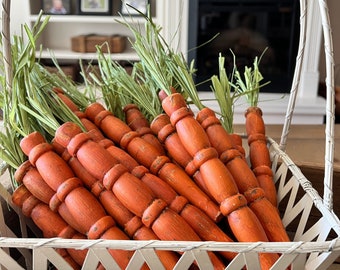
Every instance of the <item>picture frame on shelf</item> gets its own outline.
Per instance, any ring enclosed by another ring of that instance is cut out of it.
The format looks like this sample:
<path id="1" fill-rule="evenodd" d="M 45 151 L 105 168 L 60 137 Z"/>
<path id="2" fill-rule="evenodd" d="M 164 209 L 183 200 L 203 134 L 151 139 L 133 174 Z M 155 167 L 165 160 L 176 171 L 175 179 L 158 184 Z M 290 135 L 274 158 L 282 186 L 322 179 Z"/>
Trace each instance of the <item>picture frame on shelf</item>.
<path id="1" fill-rule="evenodd" d="M 112 0 L 78 0 L 78 13 L 84 15 L 111 15 Z"/>
<path id="2" fill-rule="evenodd" d="M 44 13 L 48 14 L 57 15 L 66 15 L 71 13 L 71 0 L 43 0 L 43 9 Z"/>
<path id="3" fill-rule="evenodd" d="M 125 15 L 138 15 L 145 14 L 147 13 L 147 9 L 149 2 L 149 0 L 122 0 L 121 11 L 122 14 Z"/>

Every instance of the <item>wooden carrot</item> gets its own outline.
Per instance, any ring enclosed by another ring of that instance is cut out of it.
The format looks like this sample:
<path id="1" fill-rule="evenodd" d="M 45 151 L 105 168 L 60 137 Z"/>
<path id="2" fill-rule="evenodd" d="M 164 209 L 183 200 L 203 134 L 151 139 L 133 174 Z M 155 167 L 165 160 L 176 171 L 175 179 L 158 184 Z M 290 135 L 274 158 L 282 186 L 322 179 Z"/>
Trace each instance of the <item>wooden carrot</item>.
<path id="1" fill-rule="evenodd" d="M 48 205 L 42 202 L 32 195 L 29 191 L 24 185 L 20 185 L 19 187 L 15 189 L 12 195 L 12 200 L 15 205 L 22 209 L 24 215 L 31 218 L 36 225 L 40 228 L 46 238 L 58 237 L 72 239 L 85 239 L 86 237 L 82 235 L 77 232 L 66 223 L 59 214 L 52 211 L 48 206 Z M 85 259 L 87 251 L 71 249 L 58 249 L 58 253 L 62 254 L 63 258 L 75 269 L 80 269 Z"/>
<path id="2" fill-rule="evenodd" d="M 113 217 L 114 219 L 131 239 L 140 240 L 155 240 L 159 239 L 153 231 L 142 223 L 141 219 L 129 211 L 117 198 L 112 191 L 105 188 L 102 183 L 89 173 L 83 165 L 78 161 L 76 157 L 70 155 L 66 149 L 54 141 L 53 145 L 57 153 L 59 153 L 72 169 L 76 176 L 83 181 L 85 185 L 98 199 L 109 215 Z M 178 260 L 178 256 L 174 252 L 168 251 L 158 250 L 156 251 L 165 269 L 173 269 Z"/>
<path id="3" fill-rule="evenodd" d="M 131 212 L 140 217 L 144 225 L 151 228 L 160 239 L 167 240 L 182 240 L 201 241 L 199 237 L 181 216 L 166 206 L 166 202 L 156 197 L 150 189 L 141 181 L 136 177 L 129 173 L 125 167 L 117 162 L 109 152 L 97 143 L 92 140 L 86 133 L 82 133 L 80 128 L 73 123 L 69 122 L 60 126 L 56 133 L 55 140 L 64 147 L 67 148 L 71 156 L 76 156 L 80 163 L 96 178 L 102 180 L 104 185 L 108 190 L 112 190 L 116 196 Z M 211 259 L 216 268 L 220 269 L 224 268 L 223 263 L 212 253 L 208 253 Z"/>
<path id="4" fill-rule="evenodd" d="M 107 239 L 117 239 L 128 240 L 129 238 L 126 234 L 117 227 L 112 217 L 108 216 L 102 206 L 95 197 L 87 189 L 83 187 L 81 180 L 75 177 L 74 173 L 64 160 L 54 151 L 51 145 L 47 143 L 42 135 L 36 131 L 21 139 L 20 145 L 22 150 L 29 158 L 32 165 L 35 166 L 44 180 L 57 194 L 50 200 L 50 207 L 57 209 L 61 206 L 61 202 L 63 202 L 70 214 L 77 223 L 77 228 L 79 232 L 85 234 L 91 239 L 96 239 L 100 238 Z M 129 251 L 124 251 L 110 250 L 111 255 L 115 258 L 120 267 L 126 267 L 133 253 Z"/>
<path id="5" fill-rule="evenodd" d="M 164 146 L 167 151 L 167 155 L 170 157 L 178 164 L 194 179 L 196 184 L 207 194 L 208 194 L 211 199 L 215 201 L 215 200 L 211 195 L 205 184 L 199 171 L 199 168 L 195 166 L 192 157 L 185 148 L 182 143 L 177 133 L 175 128 L 171 124 L 169 116 L 164 113 L 157 116 L 151 123 L 151 128 L 158 137 Z"/>
<path id="6" fill-rule="evenodd" d="M 258 106 L 260 88 L 265 84 L 260 85 L 260 83 L 263 79 L 261 72 L 259 70 L 259 66 L 260 60 L 256 56 L 253 64 L 253 68 L 245 67 L 243 79 L 240 73 L 236 70 L 236 79 L 237 91 L 243 93 L 250 107 L 245 111 L 246 125 L 246 132 L 248 137 L 249 153 L 251 165 L 258 180 L 260 185 L 265 192 L 266 196 L 275 207 L 277 206 L 277 199 L 276 188 L 273 179 L 273 174 L 271 168 L 271 163 L 265 135 L 265 127 L 262 115 L 262 111 Z"/>
<path id="7" fill-rule="evenodd" d="M 169 158 L 166 156 L 161 155 L 157 149 L 138 136 L 138 133 L 134 132 L 122 121 L 116 117 L 99 103 L 94 103 L 87 107 L 85 111 L 87 117 L 97 125 L 106 136 L 130 154 L 137 162 L 150 170 L 150 172 L 158 176 L 165 181 L 168 182 L 177 193 L 187 198 L 191 203 L 199 208 L 215 221 L 221 220 L 222 216 L 217 204 L 211 200 L 208 195 L 203 192 L 193 181 L 184 170 L 177 165 L 171 162 Z"/>
<path id="8" fill-rule="evenodd" d="M 227 131 L 222 126 L 219 120 L 211 109 L 205 108 L 197 113 L 197 119 L 206 132 L 211 144 L 217 151 L 221 159 L 226 165 L 234 179 L 238 187 L 240 192 L 246 196 L 249 206 L 254 212 L 260 221 L 267 234 L 269 240 L 279 242 L 286 241 L 290 241 L 286 231 L 279 216 L 277 207 L 271 204 L 265 195 L 264 191 L 260 187 L 256 177 L 246 162 L 242 157 L 243 156 L 238 150 L 233 147 L 233 143 Z"/>
<path id="9" fill-rule="evenodd" d="M 190 204 L 187 199 L 179 195 L 172 189 L 170 185 L 158 177 L 148 171 L 148 169 L 141 165 L 132 157 L 127 153 L 121 149 L 115 146 L 109 140 L 105 140 L 99 143 L 104 146 L 107 151 L 118 160 L 120 164 L 124 165 L 134 175 L 146 184 L 153 192 L 157 197 L 163 199 L 169 206 L 172 209 L 182 216 L 200 237 L 202 240 L 228 242 L 233 240 L 223 232 L 206 214 L 196 207 Z M 227 252 L 222 254 L 230 261 L 236 254 Z"/>
<path id="10" fill-rule="evenodd" d="M 151 130 L 149 122 L 146 118 L 142 113 L 136 104 L 129 104 L 125 106 L 124 106 L 123 110 L 125 114 L 125 120 L 127 124 L 132 130 L 137 131 L 144 140 L 155 146 L 162 155 L 166 155 L 164 149 L 162 145 L 158 139 Z"/>
<path id="11" fill-rule="evenodd" d="M 249 155 L 252 168 L 258 180 L 260 185 L 264 190 L 267 197 L 271 203 L 275 206 L 277 206 L 277 194 L 273 179 L 273 173 L 271 167 L 271 163 L 269 151 L 266 138 L 265 125 L 262 116 L 262 110 L 258 107 L 249 107 L 246 111 L 245 115 L 246 119 L 246 130 L 248 139 L 249 149 Z"/>
<path id="12" fill-rule="evenodd" d="M 199 167 L 203 178 L 210 193 L 220 205 L 221 212 L 228 218 L 230 227 L 236 238 L 240 241 L 268 241 L 266 234 L 260 222 L 252 210 L 247 207 L 247 200 L 239 191 L 237 186 L 232 176 L 220 159 L 216 150 L 211 146 L 208 136 L 200 124 L 193 116 L 192 112 L 188 110 L 186 102 L 181 94 L 177 93 L 170 95 L 163 99 L 162 104 L 164 111 L 169 115 L 171 123 L 174 125 L 183 144 L 192 156 L 194 160 Z M 278 254 L 262 254 L 268 258 L 272 265 L 278 259 Z M 269 268 L 270 264 L 264 267 Z"/>

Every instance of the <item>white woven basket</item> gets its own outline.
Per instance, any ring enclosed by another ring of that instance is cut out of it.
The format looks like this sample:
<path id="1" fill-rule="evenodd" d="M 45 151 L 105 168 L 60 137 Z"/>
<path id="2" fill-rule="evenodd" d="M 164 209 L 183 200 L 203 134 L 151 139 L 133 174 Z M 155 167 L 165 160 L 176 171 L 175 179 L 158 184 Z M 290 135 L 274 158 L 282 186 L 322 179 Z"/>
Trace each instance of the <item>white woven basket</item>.
<path id="1" fill-rule="evenodd" d="M 340 256 L 340 221 L 333 211 L 333 195 L 332 186 L 334 143 L 334 71 L 332 39 L 326 0 L 314 0 L 319 2 L 325 45 L 327 79 L 326 128 L 324 194 L 321 198 L 310 182 L 284 151 L 289 131 L 299 84 L 306 33 L 307 9 L 307 0 L 300 0 L 300 42 L 292 88 L 285 121 L 283 128 L 280 144 L 276 143 L 273 139 L 268 138 L 277 188 L 279 207 L 282 211 L 282 219 L 285 226 L 290 233 L 292 242 L 248 243 L 147 241 L 85 240 L 71 240 L 56 238 L 49 239 L 43 238 L 28 238 L 27 230 L 35 230 L 31 222 L 24 218 L 18 209 L 11 203 L 9 192 L 0 184 L 0 196 L 7 201 L 11 215 L 17 216 L 20 223 L 20 236 L 16 235 L 6 222 L 5 216 L 0 206 L 0 269 L 23 269 L 22 265 L 27 269 L 47 269 L 50 262 L 58 269 L 71 269 L 55 250 L 57 248 L 67 248 L 88 249 L 87 257 L 82 269 L 96 269 L 98 262 L 108 269 L 120 269 L 106 249 L 113 249 L 136 250 L 127 269 L 138 269 L 146 261 L 151 269 L 164 269 L 155 251 L 159 249 L 166 250 L 181 251 L 182 255 L 175 269 L 186 269 L 194 260 L 201 269 L 213 269 L 206 251 L 231 251 L 239 253 L 226 269 L 243 269 L 244 265 L 249 269 L 261 269 L 257 256 L 260 252 L 274 252 L 282 255 L 272 269 L 284 269 L 290 264 L 292 269 L 326 269 Z M 9 27 L 10 0 L 3 0 L 3 43 L 4 55 L 8 57 L 6 66 L 7 84 L 11 90 L 11 69 Z M 24 261 L 20 265 L 9 250 L 18 249 Z"/>

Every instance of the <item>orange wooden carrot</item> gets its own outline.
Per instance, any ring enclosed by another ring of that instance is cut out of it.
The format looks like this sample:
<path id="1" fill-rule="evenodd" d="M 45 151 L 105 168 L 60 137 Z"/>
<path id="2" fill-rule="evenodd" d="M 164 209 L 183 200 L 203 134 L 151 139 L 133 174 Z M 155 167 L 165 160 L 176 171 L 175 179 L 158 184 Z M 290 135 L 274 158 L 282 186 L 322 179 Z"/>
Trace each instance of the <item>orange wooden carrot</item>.
<path id="1" fill-rule="evenodd" d="M 245 194 L 249 206 L 254 212 L 260 221 L 267 234 L 269 240 L 278 242 L 285 241 L 290 241 L 286 231 L 279 216 L 277 208 L 269 202 L 263 190 L 259 185 L 258 181 L 251 169 L 243 158 L 241 153 L 233 147 L 233 143 L 227 131 L 222 126 L 219 120 L 211 109 L 205 108 L 197 113 L 197 119 L 204 129 L 212 145 L 217 151 L 221 159 L 226 165 L 233 177 L 241 193 Z"/>
<path id="2" fill-rule="evenodd" d="M 221 220 L 222 216 L 218 206 L 210 199 L 208 195 L 201 190 L 184 170 L 177 165 L 171 162 L 169 158 L 161 154 L 155 147 L 148 143 L 139 136 L 137 132 L 133 132 L 130 127 L 98 103 L 94 103 L 87 107 L 86 111 L 87 117 L 97 125 L 106 136 L 130 154 L 137 162 L 150 170 L 150 172 L 158 176 L 165 181 L 168 182 L 177 193 L 187 198 L 191 203 L 199 208 L 215 221 Z"/>
<path id="3" fill-rule="evenodd" d="M 123 110 L 125 114 L 125 121 L 131 129 L 138 132 L 142 138 L 148 142 L 156 147 L 162 155 L 166 155 L 164 149 L 162 145 L 158 139 L 151 130 L 149 122 L 141 112 L 136 104 L 129 104 L 125 106 L 124 106 Z"/>
<path id="4" fill-rule="evenodd" d="M 183 144 L 191 155 L 196 163 L 199 167 L 203 178 L 210 193 L 220 205 L 221 212 L 228 218 L 230 227 L 236 238 L 240 241 L 268 241 L 266 234 L 260 222 L 252 210 L 248 207 L 246 198 L 240 193 L 236 184 L 232 176 L 226 167 L 218 157 L 218 153 L 211 145 L 208 136 L 198 121 L 194 118 L 192 113 L 188 108 L 183 96 L 177 93 L 168 96 L 162 100 L 162 105 L 164 110 L 169 116 L 171 122 L 175 127 L 180 138 Z M 266 259 L 263 266 L 265 268 L 270 268 L 278 258 L 278 254 L 262 254 Z"/>
<path id="5" fill-rule="evenodd" d="M 194 163 L 192 157 L 185 148 L 182 143 L 177 133 L 175 128 L 171 125 L 169 116 L 165 114 L 159 114 L 151 123 L 151 128 L 165 147 L 167 151 L 167 155 L 175 161 L 178 164 L 193 178 L 195 182 L 211 199 L 215 201 L 215 199 L 211 195 L 204 182 L 198 168 Z"/>
<path id="6" fill-rule="evenodd" d="M 16 188 L 12 195 L 12 200 L 15 205 L 22 209 L 24 215 L 30 217 L 33 221 L 41 230 L 46 238 L 58 237 L 72 239 L 85 239 L 86 235 L 82 235 L 77 232 L 66 223 L 59 214 L 52 211 L 48 206 L 48 205 L 42 202 L 32 195 L 26 187 L 23 184 Z M 87 251 L 85 250 L 63 249 L 58 249 L 58 252 L 61 253 L 65 260 L 75 269 L 80 269 L 85 259 Z"/>
<path id="7" fill-rule="evenodd" d="M 50 201 L 50 207 L 57 210 L 63 205 L 67 207 L 70 215 L 76 223 L 76 227 L 79 232 L 85 234 L 91 239 L 119 239 L 126 240 L 130 239 L 126 234 L 117 227 L 112 217 L 107 215 L 104 209 L 92 193 L 83 187 L 82 181 L 76 178 L 72 170 L 62 158 L 57 153 L 53 151 L 53 147 L 45 141 L 44 137 L 39 132 L 33 132 L 22 139 L 20 143 L 21 149 L 29 158 L 32 165 L 35 166 L 44 180 L 56 193 Z M 127 266 L 133 253 L 130 251 L 114 250 L 110 250 L 111 255 L 115 258 L 119 266 L 123 268 Z"/>
<path id="8" fill-rule="evenodd" d="M 265 125 L 262 116 L 262 110 L 258 107 L 249 107 L 246 111 L 245 115 L 246 119 L 246 132 L 248 137 L 249 151 L 250 162 L 253 170 L 258 180 L 260 185 L 265 192 L 266 196 L 271 203 L 275 206 L 277 206 L 277 193 L 275 185 L 273 179 L 273 173 L 271 167 L 271 161 L 268 147 L 266 138 Z"/>
<path id="9" fill-rule="evenodd" d="M 260 62 L 265 50 L 261 56 L 262 57 L 255 57 L 253 67 L 245 67 L 243 76 L 241 76 L 240 72 L 236 70 L 235 74 L 237 91 L 244 95 L 249 106 L 245 112 L 246 123 L 245 123 L 248 140 L 250 162 L 253 170 L 258 180 L 259 184 L 265 192 L 266 196 L 275 207 L 277 206 L 277 199 L 276 188 L 273 179 L 273 174 L 271 168 L 271 161 L 265 133 L 265 126 L 262 115 L 262 110 L 258 107 L 260 88 L 268 83 L 262 83 L 263 77 L 259 69 Z"/>
<path id="10" fill-rule="evenodd" d="M 159 239 L 153 231 L 142 223 L 141 219 L 129 211 L 117 198 L 112 191 L 105 188 L 103 184 L 87 171 L 85 167 L 78 161 L 76 157 L 70 155 L 67 150 L 60 145 L 54 140 L 53 146 L 68 164 L 72 169 L 76 176 L 83 181 L 85 185 L 98 199 L 109 215 L 111 215 L 129 237 L 136 240 L 155 240 Z M 173 269 L 178 260 L 178 255 L 173 252 L 169 251 L 158 250 L 156 251 L 165 269 Z"/>
<path id="11" fill-rule="evenodd" d="M 104 185 L 108 190 L 112 190 L 116 196 L 132 213 L 141 218 L 144 225 L 151 228 L 160 239 L 168 240 L 201 241 L 199 237 L 183 218 L 171 209 L 167 207 L 167 203 L 163 200 L 156 197 L 150 189 L 141 181 L 136 177 L 128 172 L 128 171 L 123 165 L 119 164 L 109 152 L 90 138 L 88 134 L 81 132 L 81 128 L 73 123 L 69 122 L 63 124 L 56 130 L 55 141 L 67 149 L 71 156 L 76 156 L 80 163 L 96 178 L 102 180 Z M 224 265 L 221 260 L 212 253 L 208 253 L 216 269 L 223 269 Z"/>

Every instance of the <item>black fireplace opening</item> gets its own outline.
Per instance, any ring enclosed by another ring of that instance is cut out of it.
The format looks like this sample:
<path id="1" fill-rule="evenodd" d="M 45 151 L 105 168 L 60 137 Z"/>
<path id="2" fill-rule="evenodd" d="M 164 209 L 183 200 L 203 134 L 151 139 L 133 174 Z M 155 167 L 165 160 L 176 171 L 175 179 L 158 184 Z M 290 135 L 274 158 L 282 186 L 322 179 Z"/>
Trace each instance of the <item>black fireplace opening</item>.
<path id="1" fill-rule="evenodd" d="M 212 75 L 218 75 L 218 57 L 220 53 L 224 56 L 226 61 L 225 66 L 227 73 L 231 74 L 234 67 L 233 53 L 235 55 L 237 69 L 243 74 L 245 66 L 252 67 L 255 57 L 262 56 L 259 68 L 264 78 L 263 82 L 271 82 L 262 88 L 260 92 L 289 93 L 294 71 L 299 39 L 299 1 L 291 0 L 190 0 L 189 25 L 189 48 L 188 61 L 194 60 L 196 69 L 195 80 L 200 91 L 209 91 L 211 83 L 208 81 Z"/>

